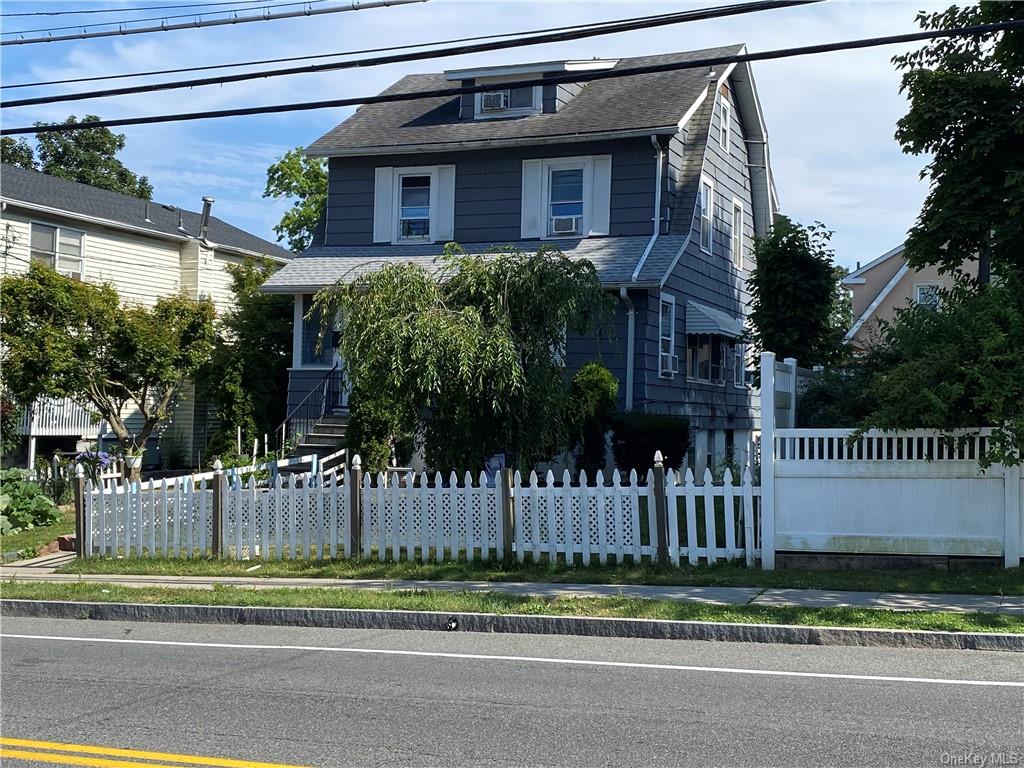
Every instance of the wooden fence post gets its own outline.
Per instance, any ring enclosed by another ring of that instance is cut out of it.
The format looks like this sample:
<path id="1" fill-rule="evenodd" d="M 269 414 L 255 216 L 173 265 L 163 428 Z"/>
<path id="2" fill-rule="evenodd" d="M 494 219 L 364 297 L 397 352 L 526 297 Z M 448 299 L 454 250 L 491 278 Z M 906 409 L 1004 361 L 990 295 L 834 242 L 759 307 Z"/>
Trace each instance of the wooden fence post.
<path id="1" fill-rule="evenodd" d="M 223 548 L 222 534 L 223 530 L 223 507 L 225 491 L 225 477 L 222 463 L 219 459 L 214 462 L 214 475 L 212 487 L 213 491 L 212 510 L 212 553 L 214 557 L 221 557 Z"/>
<path id="2" fill-rule="evenodd" d="M 77 557 L 85 557 L 89 549 L 85 542 L 86 532 L 85 527 L 85 476 L 84 469 L 81 464 L 75 464 L 74 477 L 74 499 L 75 521 L 75 552 Z"/>
<path id="3" fill-rule="evenodd" d="M 775 570 L 775 476 L 774 472 L 775 394 L 775 355 L 770 352 L 762 352 L 761 359 L 760 394 L 761 416 L 760 474 L 761 478 L 761 560 L 762 568 L 766 570 Z"/>
<path id="4" fill-rule="evenodd" d="M 351 470 L 348 475 L 350 499 L 349 510 L 349 538 L 347 553 L 350 558 L 356 556 L 361 552 L 362 534 L 362 512 L 361 508 L 362 496 L 363 475 L 360 456 L 356 453 L 351 460 Z"/>
<path id="5" fill-rule="evenodd" d="M 668 542 L 668 519 L 666 482 L 665 469 L 663 463 L 663 457 L 660 450 L 655 452 L 653 475 L 654 480 L 655 520 L 657 537 L 656 548 L 656 563 L 665 564 L 669 561 Z"/>
<path id="6" fill-rule="evenodd" d="M 514 472 L 511 468 L 501 470 L 499 478 L 500 483 L 503 539 L 502 561 L 510 565 L 513 561 L 513 544 L 515 533 L 515 510 L 514 506 L 515 492 L 513 487 L 514 483 Z"/>

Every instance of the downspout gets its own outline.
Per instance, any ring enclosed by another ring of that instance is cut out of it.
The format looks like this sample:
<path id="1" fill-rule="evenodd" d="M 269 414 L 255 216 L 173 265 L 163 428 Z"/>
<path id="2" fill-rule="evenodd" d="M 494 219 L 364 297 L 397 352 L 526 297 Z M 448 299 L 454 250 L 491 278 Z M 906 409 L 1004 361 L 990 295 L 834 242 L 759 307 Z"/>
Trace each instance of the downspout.
<path id="1" fill-rule="evenodd" d="M 651 134 L 650 139 L 656 151 L 656 181 L 654 201 L 653 232 L 631 276 L 631 281 L 636 282 L 643 267 L 660 233 L 661 213 L 661 201 L 663 170 L 663 152 L 656 134 Z"/>
<path id="2" fill-rule="evenodd" d="M 629 298 L 626 286 L 621 286 L 619 290 L 620 298 L 627 309 L 627 337 L 626 372 L 625 411 L 633 411 L 634 387 L 635 328 L 635 307 L 633 301 Z"/>

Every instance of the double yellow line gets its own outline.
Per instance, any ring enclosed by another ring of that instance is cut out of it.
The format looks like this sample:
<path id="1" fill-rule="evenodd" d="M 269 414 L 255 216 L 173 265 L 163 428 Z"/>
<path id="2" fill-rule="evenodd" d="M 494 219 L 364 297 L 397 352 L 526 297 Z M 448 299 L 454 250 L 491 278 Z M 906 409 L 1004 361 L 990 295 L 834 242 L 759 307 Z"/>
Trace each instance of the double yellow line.
<path id="1" fill-rule="evenodd" d="M 82 766 L 88 768 L 152 768 L 160 766 L 180 768 L 180 764 L 196 766 L 213 766 L 219 768 L 305 768 L 298 766 L 224 758 L 188 755 L 75 744 L 70 744 L 0 737 L 0 759 L 28 761 L 63 765 Z"/>

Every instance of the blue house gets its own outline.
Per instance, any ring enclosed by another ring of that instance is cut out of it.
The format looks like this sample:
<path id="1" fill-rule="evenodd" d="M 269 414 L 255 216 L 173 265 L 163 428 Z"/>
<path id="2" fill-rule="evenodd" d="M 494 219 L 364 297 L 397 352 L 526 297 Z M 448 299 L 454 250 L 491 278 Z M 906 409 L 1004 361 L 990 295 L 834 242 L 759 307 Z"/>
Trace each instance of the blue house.
<path id="1" fill-rule="evenodd" d="M 405 76 L 384 93 L 407 93 L 463 86 L 494 86 L 478 93 L 366 105 L 306 149 L 309 155 L 329 159 L 329 197 L 312 246 L 268 280 L 263 290 L 295 296 L 295 337 L 288 406 L 295 409 L 321 389 L 335 361 L 331 350 L 316 351 L 317 324 L 303 320 L 316 290 L 398 260 L 430 266 L 451 240 L 473 253 L 510 245 L 527 252 L 552 242 L 572 259 L 589 259 L 617 301 L 613 338 L 569 337 L 566 352 L 570 370 L 598 358 L 619 378 L 621 409 L 687 415 L 694 433 L 697 463 L 745 449 L 758 426 L 756 393 L 749 388 L 747 355 L 742 344 L 753 236 L 766 234 L 777 208 L 764 123 L 749 64 L 683 70 L 511 89 L 503 83 L 741 53 L 743 45 L 621 60 L 551 61 Z"/>

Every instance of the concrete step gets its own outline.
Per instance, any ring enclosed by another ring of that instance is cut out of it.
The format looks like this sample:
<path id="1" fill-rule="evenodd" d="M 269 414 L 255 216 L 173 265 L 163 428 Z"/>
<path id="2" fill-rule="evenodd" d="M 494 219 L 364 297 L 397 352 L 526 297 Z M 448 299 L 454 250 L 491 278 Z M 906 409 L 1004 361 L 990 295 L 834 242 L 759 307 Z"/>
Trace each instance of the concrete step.
<path id="1" fill-rule="evenodd" d="M 347 425 L 341 424 L 327 424 L 322 422 L 315 425 L 309 434 L 328 435 L 339 435 L 344 436 L 348 429 Z"/>

